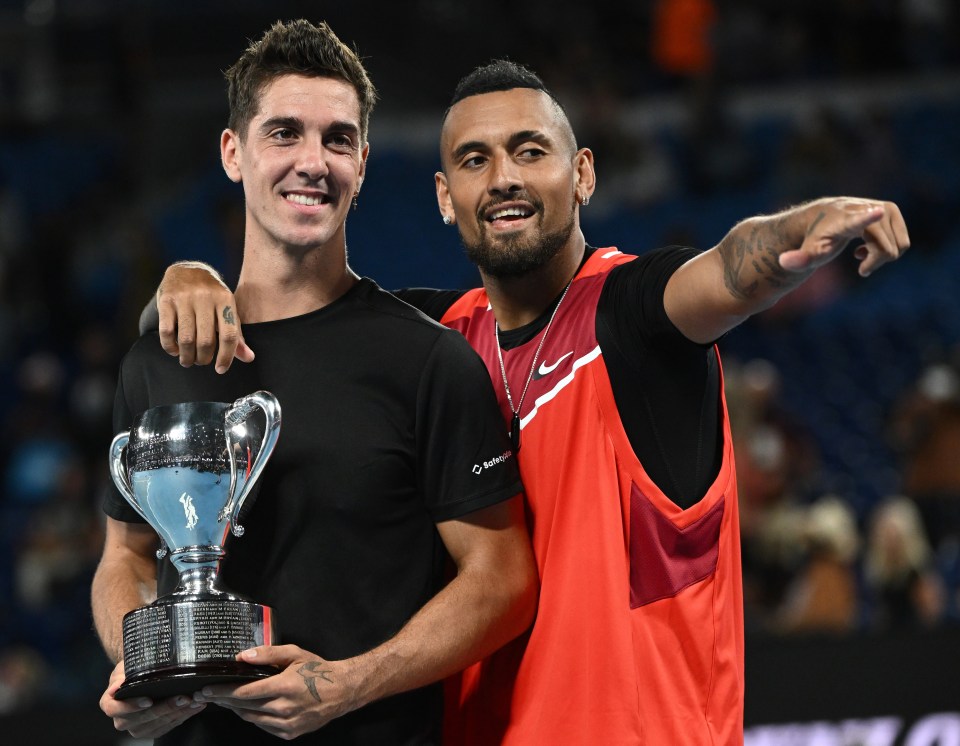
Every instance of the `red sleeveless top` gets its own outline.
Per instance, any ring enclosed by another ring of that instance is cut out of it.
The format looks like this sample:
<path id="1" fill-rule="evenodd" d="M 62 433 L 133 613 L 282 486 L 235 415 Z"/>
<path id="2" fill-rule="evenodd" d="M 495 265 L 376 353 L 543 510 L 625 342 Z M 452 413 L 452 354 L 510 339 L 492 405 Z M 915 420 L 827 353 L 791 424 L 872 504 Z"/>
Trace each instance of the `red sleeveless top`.
<path id="1" fill-rule="evenodd" d="M 577 274 L 552 324 L 520 412 L 522 440 L 518 456 L 528 507 L 527 518 L 541 579 L 538 615 L 531 631 L 450 681 L 445 728 L 447 746 L 507 746 L 605 745 L 693 746 L 743 744 L 743 613 L 737 496 L 729 422 L 722 394 L 723 455 L 720 471 L 704 498 L 683 511 L 651 481 L 633 451 L 620 420 L 594 327 L 601 290 L 611 268 L 635 258 L 613 249 L 597 249 Z M 441 322 L 463 333 L 487 364 L 506 422 L 511 418 L 497 356 L 494 317 L 484 290 L 465 293 L 445 314 Z M 502 354 L 516 405 L 543 331 L 524 344 Z"/>

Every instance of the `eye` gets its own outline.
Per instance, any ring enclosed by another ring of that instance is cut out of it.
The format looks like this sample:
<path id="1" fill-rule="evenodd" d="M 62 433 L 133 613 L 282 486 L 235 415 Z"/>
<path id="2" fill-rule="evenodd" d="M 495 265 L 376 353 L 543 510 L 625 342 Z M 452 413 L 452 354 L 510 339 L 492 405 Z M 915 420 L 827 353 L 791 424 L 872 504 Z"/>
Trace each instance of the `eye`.
<path id="1" fill-rule="evenodd" d="M 524 158 L 531 159 L 540 157 L 546 155 L 546 151 L 537 146 L 523 147 L 519 152 L 519 156 Z"/>
<path id="2" fill-rule="evenodd" d="M 331 148 L 342 151 L 351 151 L 355 149 L 353 138 L 347 134 L 343 133 L 332 133 L 327 139 L 328 144 Z"/>
<path id="3" fill-rule="evenodd" d="M 472 155 L 463 159 L 461 165 L 466 168 L 477 168 L 481 166 L 486 162 L 486 158 L 481 155 Z"/>
<path id="4" fill-rule="evenodd" d="M 288 128 L 279 128 L 269 133 L 269 138 L 282 142 L 290 141 L 296 138 L 297 134 L 295 130 Z"/>

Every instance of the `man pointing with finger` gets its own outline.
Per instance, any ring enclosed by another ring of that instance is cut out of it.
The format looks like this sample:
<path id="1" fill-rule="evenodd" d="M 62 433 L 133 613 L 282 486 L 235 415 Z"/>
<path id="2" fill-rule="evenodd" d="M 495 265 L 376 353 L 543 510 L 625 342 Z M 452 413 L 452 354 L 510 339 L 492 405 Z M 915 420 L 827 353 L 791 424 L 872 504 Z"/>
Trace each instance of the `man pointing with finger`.
<path id="1" fill-rule="evenodd" d="M 443 120 L 440 147 L 442 171 L 434 177 L 441 220 L 457 227 L 467 254 L 480 270 L 484 287 L 468 291 L 405 290 L 396 295 L 464 334 L 486 363 L 520 466 L 541 586 L 537 619 L 530 632 L 471 668 L 450 687 L 446 731 L 450 744 L 602 744 L 664 746 L 743 743 L 743 623 L 737 496 L 733 455 L 717 341 L 747 317 L 770 307 L 856 240 L 861 276 L 898 257 L 910 246 L 905 223 L 894 203 L 845 197 L 820 199 L 782 212 L 743 220 L 707 252 L 671 246 L 635 256 L 587 244 L 578 221 L 596 186 L 592 152 L 579 146 L 563 108 L 535 74 L 513 63 L 495 60 L 461 80 Z M 165 349 L 181 355 L 181 362 L 211 362 L 214 347 L 176 346 L 176 324 L 222 313 L 233 297 L 203 270 L 172 267 L 161 285 L 160 317 Z M 221 341 L 216 365 L 227 368 L 237 345 Z M 200 323 L 194 338 L 215 341 L 216 329 Z"/>

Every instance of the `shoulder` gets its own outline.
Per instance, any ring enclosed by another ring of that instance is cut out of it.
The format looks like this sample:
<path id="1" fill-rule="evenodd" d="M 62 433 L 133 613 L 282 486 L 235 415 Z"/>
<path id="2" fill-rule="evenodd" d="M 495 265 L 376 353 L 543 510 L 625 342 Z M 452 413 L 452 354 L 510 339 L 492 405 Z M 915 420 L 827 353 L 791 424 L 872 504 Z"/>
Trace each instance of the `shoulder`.
<path id="1" fill-rule="evenodd" d="M 379 287 L 376 282 L 367 278 L 363 278 L 356 297 L 359 304 L 363 306 L 373 313 L 381 315 L 400 325 L 410 325 L 412 329 L 420 325 L 425 329 L 441 330 L 445 328 L 425 313 L 404 299 Z"/>
<path id="2" fill-rule="evenodd" d="M 442 319 L 448 310 L 462 298 L 467 291 L 461 289 L 457 290 L 447 290 L 424 288 L 405 288 L 391 291 L 396 297 L 420 310 L 431 318 L 438 321 Z"/>
<path id="3" fill-rule="evenodd" d="M 615 276 L 634 275 L 645 275 L 649 277 L 664 276 L 669 277 L 681 266 L 702 252 L 698 249 L 682 246 L 671 245 L 657 248 L 638 254 L 623 254 L 618 252 L 619 261 L 609 267 L 611 273 Z"/>
<path id="4" fill-rule="evenodd" d="M 372 315 L 371 334 L 385 345 L 401 345 L 407 358 L 416 359 L 422 354 L 427 358 L 451 356 L 476 356 L 464 337 L 393 294 L 382 289 L 374 282 L 365 278 L 356 299 Z"/>

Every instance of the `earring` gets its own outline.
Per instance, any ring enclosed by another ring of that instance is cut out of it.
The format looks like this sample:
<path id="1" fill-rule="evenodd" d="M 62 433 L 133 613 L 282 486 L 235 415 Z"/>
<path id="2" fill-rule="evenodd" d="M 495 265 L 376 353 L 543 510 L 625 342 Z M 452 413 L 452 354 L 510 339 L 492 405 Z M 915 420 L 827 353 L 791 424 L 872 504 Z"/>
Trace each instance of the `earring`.
<path id="1" fill-rule="evenodd" d="M 357 210 L 358 204 L 358 194 L 354 194 L 352 201 L 352 208 L 354 211 Z"/>
<path id="2" fill-rule="evenodd" d="M 588 205 L 589 203 L 590 197 L 588 196 L 584 196 L 581 202 L 581 206 L 584 207 Z"/>
<path id="3" fill-rule="evenodd" d="M 445 225 L 449 225 L 452 223 L 452 219 L 447 215 L 443 215 L 442 220 L 444 224 Z"/>

